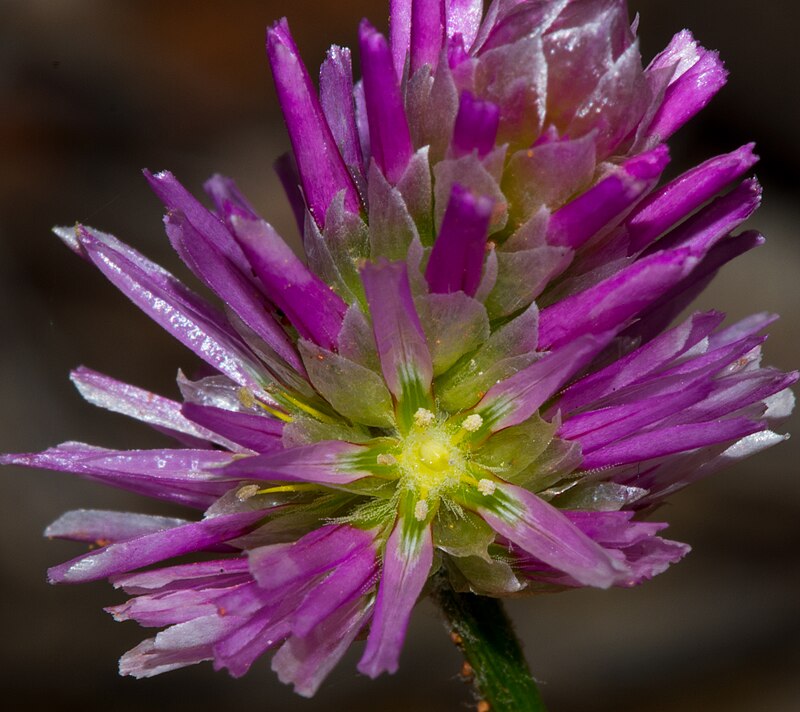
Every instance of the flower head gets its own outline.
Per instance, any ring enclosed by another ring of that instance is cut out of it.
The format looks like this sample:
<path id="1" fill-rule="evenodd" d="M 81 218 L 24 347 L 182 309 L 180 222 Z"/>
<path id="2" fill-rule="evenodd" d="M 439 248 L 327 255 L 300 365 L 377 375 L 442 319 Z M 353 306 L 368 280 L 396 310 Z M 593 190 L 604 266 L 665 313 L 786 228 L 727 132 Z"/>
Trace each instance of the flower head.
<path id="1" fill-rule="evenodd" d="M 166 235 L 191 272 L 221 299 L 223 310 L 113 236 L 82 225 L 55 230 L 62 239 L 214 370 L 196 381 L 179 374 L 180 403 L 80 367 L 71 376 L 84 398 L 97 405 L 132 416 L 174 436 L 181 447 L 148 451 L 115 451 L 69 442 L 41 453 L 3 456 L 3 462 L 62 470 L 201 511 L 202 516 L 182 519 L 90 510 L 70 511 L 49 527 L 46 534 L 103 545 L 49 571 L 53 583 L 108 579 L 135 597 L 110 611 L 117 617 L 164 629 L 123 656 L 120 671 L 140 678 L 206 660 L 238 677 L 266 650 L 276 649 L 272 668 L 303 695 L 311 695 L 357 635 L 367 636 L 359 670 L 372 677 L 396 670 L 409 616 L 432 576 L 444 576 L 457 589 L 495 596 L 582 586 L 630 586 L 653 577 L 686 554 L 688 546 L 658 536 L 666 525 L 644 519 L 666 496 L 726 464 L 784 439 L 768 429 L 792 410 L 789 386 L 798 378 L 760 365 L 766 314 L 725 326 L 720 312 L 694 313 L 672 324 L 724 263 L 763 242 L 756 232 L 733 233 L 758 205 L 761 190 L 754 178 L 739 182 L 756 161 L 751 144 L 709 160 L 665 184 L 660 178 L 669 159 L 664 141 L 708 102 L 726 79 L 720 60 L 683 31 L 644 70 L 622 0 L 495 0 L 484 15 L 481 0 L 392 0 L 389 39 L 364 20 L 359 29 L 362 80 L 354 83 L 349 49 L 331 47 L 315 87 L 283 19 L 267 31 L 267 49 L 293 152 L 276 164 L 298 218 L 306 260 L 301 259 L 225 177 L 215 176 L 204 185 L 214 208 L 205 208 L 168 171 L 145 176 L 166 207 Z M 196 564 L 162 565 L 174 557 L 200 551 L 207 557 Z"/>

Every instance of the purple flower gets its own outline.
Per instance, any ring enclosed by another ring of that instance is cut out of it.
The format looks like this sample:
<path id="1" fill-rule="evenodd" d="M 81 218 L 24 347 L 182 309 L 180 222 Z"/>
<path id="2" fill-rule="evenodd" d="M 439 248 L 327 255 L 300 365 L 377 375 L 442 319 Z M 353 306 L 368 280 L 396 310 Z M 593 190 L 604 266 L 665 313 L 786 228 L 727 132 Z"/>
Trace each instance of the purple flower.
<path id="1" fill-rule="evenodd" d="M 91 510 L 69 511 L 47 529 L 46 535 L 102 545 L 49 571 L 52 583 L 108 579 L 134 597 L 111 611 L 115 618 L 163 629 L 122 657 L 120 671 L 140 678 L 206 660 L 240 677 L 263 652 L 274 649 L 273 669 L 302 695 L 311 695 L 357 636 L 367 637 L 358 670 L 372 677 L 396 670 L 409 619 L 431 576 L 446 577 L 456 590 L 495 596 L 586 586 L 633 586 L 661 572 L 688 553 L 688 546 L 659 537 L 665 525 L 644 520 L 668 495 L 723 466 L 785 439 L 771 430 L 791 412 L 796 375 L 761 366 L 762 332 L 774 317 L 762 314 L 725 326 L 720 312 L 695 313 L 674 322 L 724 263 L 764 241 L 757 232 L 734 233 L 760 203 L 760 185 L 743 177 L 755 163 L 752 144 L 718 156 L 664 184 L 660 177 L 669 160 L 664 141 L 709 102 L 726 79 L 722 63 L 684 30 L 644 70 L 622 0 L 495 0 L 484 15 L 481 0 L 393 0 L 389 40 L 365 20 L 358 35 L 363 79 L 354 83 L 349 50 L 333 46 L 322 66 L 318 93 L 283 19 L 267 32 L 267 50 L 294 154 L 277 165 L 301 225 L 305 259 L 300 259 L 227 179 L 216 175 L 204 185 L 214 208 L 205 208 L 168 171 L 145 176 L 168 210 L 164 221 L 169 241 L 198 280 L 220 297 L 220 309 L 117 238 L 85 226 L 55 230 L 63 241 L 212 368 L 199 380 L 178 377 L 183 402 L 175 402 L 82 367 L 71 378 L 88 402 L 136 418 L 176 438 L 174 449 L 117 451 L 69 442 L 41 453 L 5 455 L 0 462 L 65 471 L 200 511 L 187 519 Z M 168 565 L 172 557 L 203 552 L 199 563 Z"/>

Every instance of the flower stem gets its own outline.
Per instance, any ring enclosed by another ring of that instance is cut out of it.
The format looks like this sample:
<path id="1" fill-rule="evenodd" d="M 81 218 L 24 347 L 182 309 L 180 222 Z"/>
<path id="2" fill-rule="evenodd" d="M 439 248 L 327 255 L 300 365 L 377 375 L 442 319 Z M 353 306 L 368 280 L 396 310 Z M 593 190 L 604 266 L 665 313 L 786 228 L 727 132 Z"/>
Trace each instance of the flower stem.
<path id="1" fill-rule="evenodd" d="M 545 708 L 510 621 L 498 599 L 454 591 L 444 576 L 439 576 L 434 587 L 434 596 L 445 616 L 452 640 L 462 651 L 466 660 L 465 675 L 471 675 L 481 703 L 477 709 L 495 712 L 544 712 Z"/>

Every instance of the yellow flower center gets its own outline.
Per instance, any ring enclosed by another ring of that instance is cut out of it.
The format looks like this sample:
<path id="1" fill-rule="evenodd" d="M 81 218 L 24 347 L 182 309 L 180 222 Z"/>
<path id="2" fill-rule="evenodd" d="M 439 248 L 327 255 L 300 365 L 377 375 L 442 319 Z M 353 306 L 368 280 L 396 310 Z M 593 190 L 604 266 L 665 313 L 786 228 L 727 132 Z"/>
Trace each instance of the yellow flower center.
<path id="1" fill-rule="evenodd" d="M 445 490 L 458 484 L 464 472 L 464 455 L 453 441 L 452 427 L 436 423 L 434 414 L 421 408 L 415 416 L 415 425 L 407 436 L 403 439 L 402 450 L 398 459 L 407 487 L 417 492 L 421 499 L 436 498 Z"/>
<path id="2" fill-rule="evenodd" d="M 422 441 L 418 446 L 418 456 L 421 463 L 430 469 L 437 471 L 443 470 L 447 467 L 450 456 L 450 448 L 440 441 L 432 438 L 429 438 Z"/>
<path id="3" fill-rule="evenodd" d="M 414 515 L 417 520 L 424 521 L 443 498 L 449 499 L 457 488 L 465 486 L 476 489 L 485 496 L 493 495 L 496 485 L 492 479 L 482 478 L 472 473 L 469 451 L 465 446 L 465 434 L 476 431 L 483 424 L 479 416 L 472 416 L 462 419 L 443 420 L 427 409 L 421 408 L 414 414 L 414 425 L 401 441 L 395 455 L 378 455 L 379 464 L 396 464 L 401 474 L 400 485 L 414 493 L 416 500 Z"/>

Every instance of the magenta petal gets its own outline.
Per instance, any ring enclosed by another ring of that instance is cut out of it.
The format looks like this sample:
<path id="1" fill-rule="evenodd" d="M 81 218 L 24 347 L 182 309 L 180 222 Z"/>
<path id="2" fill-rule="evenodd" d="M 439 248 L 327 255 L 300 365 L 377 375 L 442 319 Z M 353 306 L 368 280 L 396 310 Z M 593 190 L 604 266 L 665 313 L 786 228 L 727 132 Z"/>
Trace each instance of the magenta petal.
<path id="1" fill-rule="evenodd" d="M 301 360 L 287 334 L 272 315 L 264 297 L 258 290 L 216 247 L 206 236 L 196 230 L 189 220 L 181 212 L 171 212 L 165 218 L 166 231 L 172 243 L 180 254 L 187 256 L 195 274 L 217 294 L 242 320 L 250 328 L 282 358 L 298 372 L 304 372 Z"/>
<path id="2" fill-rule="evenodd" d="M 204 360 L 239 384 L 257 391 L 261 390 L 257 375 L 260 369 L 244 344 L 238 342 L 221 318 L 216 318 L 209 306 L 158 267 L 138 256 L 136 262 L 129 260 L 124 254 L 100 239 L 98 234 L 79 227 L 78 232 L 80 242 L 90 259 L 110 281 L 149 316 Z"/>
<path id="3" fill-rule="evenodd" d="M 669 420 L 669 424 L 711 421 L 755 404 L 763 406 L 767 399 L 796 383 L 798 379 L 797 371 L 786 374 L 774 369 L 759 369 L 755 371 L 746 372 L 721 378 L 714 382 L 714 387 L 707 398 L 685 409 L 677 411 Z"/>
<path id="4" fill-rule="evenodd" d="M 678 247 L 691 247 L 697 254 L 705 254 L 715 244 L 744 222 L 759 207 L 761 200 L 761 187 L 756 179 L 748 179 L 729 193 L 715 200 L 669 233 L 645 251 L 644 255 L 651 254 L 656 250 L 671 249 Z"/>
<path id="5" fill-rule="evenodd" d="M 284 424 L 280 421 L 261 415 L 232 411 L 210 406 L 203 406 L 188 402 L 183 404 L 181 411 L 187 419 L 221 435 L 231 441 L 256 452 L 267 452 L 278 449 L 282 449 L 281 436 Z"/>
<path id="6" fill-rule="evenodd" d="M 214 645 L 215 669 L 227 668 L 234 677 L 239 677 L 247 671 L 254 660 L 267 649 L 274 647 L 284 640 L 289 634 L 287 617 L 291 612 L 295 604 L 293 596 L 278 597 L 266 593 L 252 580 L 243 586 L 234 587 L 217 599 L 222 613 L 221 618 L 237 620 L 236 624 L 225 631 L 225 635 L 218 638 Z"/>
<path id="7" fill-rule="evenodd" d="M 228 210 L 227 206 L 235 206 L 238 210 L 255 218 L 257 217 L 257 212 L 246 198 L 239 190 L 234 180 L 228 177 L 219 174 L 215 174 L 202 185 L 206 193 L 212 199 L 218 216 L 222 217 L 227 214 Z"/>
<path id="8" fill-rule="evenodd" d="M 622 327 L 628 321 L 651 305 L 688 275 L 699 261 L 687 248 L 680 250 L 661 252 L 639 261 L 615 274 L 599 284 L 575 295 L 566 298 L 543 310 L 540 315 L 540 348 L 553 348 L 571 341 L 581 334 L 596 333 Z"/>
<path id="9" fill-rule="evenodd" d="M 632 521 L 635 512 L 627 511 L 606 512 L 590 511 L 565 511 L 565 516 L 586 535 L 604 546 L 623 547 L 638 543 L 666 528 L 667 524 L 659 522 L 636 522 Z"/>
<path id="10" fill-rule="evenodd" d="M 389 0 L 390 12 L 389 24 L 391 47 L 391 54 L 397 81 L 401 82 L 404 76 L 406 60 L 409 52 L 410 44 L 413 0 Z"/>
<path id="11" fill-rule="evenodd" d="M 356 121 L 354 91 L 350 49 L 334 45 L 329 49 L 325 60 L 320 69 L 320 101 L 322 109 L 344 162 L 362 196 L 366 194 L 365 174 L 366 168 L 363 159 Z"/>
<path id="12" fill-rule="evenodd" d="M 705 49 L 697 44 L 688 31 L 684 30 L 676 36 L 665 52 L 654 60 L 650 67 L 662 66 L 670 60 L 677 60 L 676 73 L 666 91 L 663 102 L 648 129 L 648 134 L 665 140 L 697 113 L 706 106 L 727 80 L 727 73 L 717 53 Z"/>
<path id="13" fill-rule="evenodd" d="M 177 438 L 184 436 L 188 445 L 191 441 L 215 443 L 226 447 L 231 444 L 219 435 L 188 420 L 181 412 L 181 404 L 175 401 L 120 381 L 85 367 L 80 367 L 71 372 L 70 378 L 84 399 L 93 405 L 140 420 L 160 430 L 165 431 Z"/>
<path id="14" fill-rule="evenodd" d="M 45 529 L 45 537 L 67 539 L 95 544 L 98 542 L 113 543 L 188 524 L 186 520 L 182 519 L 134 513 L 99 510 L 73 510 L 63 514 Z"/>
<path id="15" fill-rule="evenodd" d="M 555 568 L 568 574 L 584 585 L 606 588 L 630 577 L 630 571 L 627 566 L 580 531 L 562 512 L 525 489 L 504 483 L 497 485 L 496 497 L 500 500 L 492 507 L 479 507 L 478 512 L 495 531 L 531 555 Z"/>
<path id="16" fill-rule="evenodd" d="M 671 565 L 678 562 L 691 551 L 691 547 L 686 544 L 654 536 L 623 549 L 627 561 L 633 572 L 632 580 L 627 585 L 635 585 L 652 578 L 662 573 Z"/>
<path id="17" fill-rule="evenodd" d="M 196 646 L 180 646 L 174 649 L 166 643 L 161 648 L 154 637 L 146 640 L 127 652 L 120 658 L 119 665 L 120 675 L 130 675 L 138 679 L 150 677 L 163 673 L 212 659 L 212 652 L 211 645 L 207 642 L 200 643 Z M 215 618 L 207 618 L 201 621 L 216 624 Z M 211 640 L 218 634 L 215 626 L 212 630 Z M 192 625 L 192 621 L 183 625 Z"/>
<path id="18" fill-rule="evenodd" d="M 737 440 L 751 434 L 765 429 L 765 424 L 742 418 L 680 425 L 658 429 L 636 435 L 595 451 L 583 459 L 582 468 L 587 470 L 647 460 L 714 444 Z"/>
<path id="19" fill-rule="evenodd" d="M 284 449 L 276 452 L 237 459 L 225 468 L 225 476 L 263 480 L 310 482 L 334 485 L 339 484 L 348 484 L 369 475 L 369 471 L 357 469 L 357 465 L 347 462 L 364 451 L 364 447 L 342 441 L 323 441 L 309 445 Z"/>
<path id="20" fill-rule="evenodd" d="M 711 384 L 705 380 L 674 393 L 639 399 L 631 403 L 611 406 L 585 412 L 566 420 L 558 432 L 559 437 L 579 443 L 584 456 L 598 449 L 641 431 L 655 423 L 688 409 L 709 395 L 713 390 Z"/>
<path id="21" fill-rule="evenodd" d="M 425 274 L 431 293 L 445 293 L 463 291 L 469 296 L 474 296 L 480 282 L 486 247 L 487 233 L 493 205 L 490 199 L 475 195 L 458 184 L 454 184 L 440 230 L 429 259 Z"/>
<path id="22" fill-rule="evenodd" d="M 747 364 L 751 360 L 748 355 L 759 348 L 765 337 L 749 336 L 729 344 L 724 344 L 712 349 L 704 350 L 690 358 L 682 360 L 666 368 L 648 376 L 635 385 L 617 390 L 602 400 L 604 405 L 611 405 L 619 403 L 629 403 L 656 395 L 673 392 L 677 389 L 689 388 L 697 383 L 710 381 L 716 376 L 720 375 L 734 364 L 741 363 Z"/>
<path id="23" fill-rule="evenodd" d="M 408 390 L 420 388 L 426 394 L 431 386 L 433 370 L 431 358 L 423 330 L 413 302 L 405 262 L 389 262 L 384 259 L 376 263 L 369 263 L 362 268 L 361 274 L 373 324 L 373 329 L 384 378 L 389 389 L 399 402 L 408 396 Z"/>
<path id="24" fill-rule="evenodd" d="M 461 95 L 453 132 L 452 147 L 456 157 L 471 153 L 476 150 L 482 158 L 494 148 L 499 126 L 500 110 L 498 106 L 491 102 L 478 100 L 468 91 L 464 91 Z"/>
<path id="25" fill-rule="evenodd" d="M 48 576 L 51 583 L 75 583 L 97 580 L 152 564 L 170 558 L 193 552 L 201 551 L 242 535 L 265 514 L 260 511 L 248 511 L 242 513 L 220 516 L 146 535 L 120 543 L 113 544 L 49 569 Z"/>
<path id="26" fill-rule="evenodd" d="M 651 151 L 628 160 L 615 172 L 605 178 L 587 191 L 558 210 L 552 215 L 547 231 L 548 244 L 578 248 L 601 230 L 623 215 L 642 195 L 654 185 L 669 160 L 667 148 L 662 145 Z"/>
<path id="27" fill-rule="evenodd" d="M 210 473 L 234 459 L 232 453 L 215 450 L 163 450 L 117 451 L 76 443 L 64 443 L 39 453 L 1 455 L 0 463 L 74 473 L 81 477 L 124 489 L 158 499 L 203 509 L 231 488 L 231 483 L 223 481 L 219 476 Z"/>
<path id="28" fill-rule="evenodd" d="M 316 626 L 323 624 L 326 618 L 335 614 L 336 610 L 349 604 L 364 593 L 375 580 L 378 569 L 378 560 L 376 551 L 370 546 L 357 551 L 350 557 L 339 564 L 336 569 L 310 591 L 302 601 L 293 615 L 291 621 L 293 634 L 302 638 L 310 635 Z"/>
<path id="29" fill-rule="evenodd" d="M 272 667 L 282 682 L 294 684 L 295 692 L 305 697 L 313 696 L 326 676 L 339 661 L 367 621 L 372 611 L 372 604 L 362 599 L 337 611 L 319 625 L 305 637 L 293 636 L 287 640 L 273 658 Z"/>
<path id="30" fill-rule="evenodd" d="M 751 168 L 758 159 L 753 153 L 754 144 L 748 144 L 733 152 L 713 158 L 685 173 L 648 196 L 634 211 L 627 221 L 628 232 L 630 237 L 629 253 L 633 254 L 640 251 L 674 224 L 678 223 Z"/>
<path id="31" fill-rule="evenodd" d="M 326 212 L 334 197 L 341 191 L 345 191 L 345 207 L 353 213 L 358 213 L 360 209 L 359 197 L 345 165 L 324 115 L 311 80 L 289 31 L 288 24 L 284 18 L 273 25 L 267 32 L 267 50 L 278 96 L 299 170 L 304 195 L 310 212 L 319 225 L 323 225 Z"/>
<path id="32" fill-rule="evenodd" d="M 564 412 L 569 412 L 592 402 L 635 382 L 679 357 L 709 335 L 724 319 L 723 313 L 713 312 L 697 313 L 679 326 L 660 335 L 643 346 L 604 368 L 582 379 L 568 388 L 558 399 L 558 407 Z"/>
<path id="33" fill-rule="evenodd" d="M 444 42 L 446 27 L 446 13 L 445 0 L 413 0 L 411 16 L 410 47 L 410 75 L 412 76 L 425 65 L 430 66 L 433 72 L 436 68 L 440 52 Z"/>
<path id="34" fill-rule="evenodd" d="M 448 38 L 446 45 L 446 49 L 449 68 L 454 69 L 470 59 L 464 45 L 464 41 L 461 35 L 456 35 Z"/>
<path id="35" fill-rule="evenodd" d="M 386 544 L 382 575 L 375 606 L 375 610 L 366 647 L 358 666 L 359 671 L 373 678 L 384 672 L 395 673 L 398 667 L 400 653 L 412 610 L 429 575 L 433 559 L 433 545 L 430 526 L 415 521 L 408 522 L 400 518 Z"/>
<path id="36" fill-rule="evenodd" d="M 778 315 L 765 312 L 753 314 L 724 328 L 717 331 L 710 336 L 709 341 L 709 350 L 715 349 L 738 342 L 743 339 L 757 334 L 761 332 L 779 319 Z"/>
<path id="37" fill-rule="evenodd" d="M 217 216 L 207 209 L 167 170 L 154 174 L 145 169 L 144 174 L 151 188 L 167 208 L 169 212 L 182 212 L 196 230 L 203 235 L 236 266 L 246 274 L 247 262 L 233 237 L 222 221 L 221 216 Z M 246 210 L 253 210 L 247 204 Z"/>
<path id="38" fill-rule="evenodd" d="M 705 349 L 703 344 L 697 347 L 691 357 L 686 357 L 638 378 L 631 384 L 622 383 L 601 399 L 601 406 L 633 404 L 664 394 L 673 394 L 678 390 L 692 389 L 701 384 L 713 384 L 715 378 L 721 375 L 733 364 L 750 362 L 748 357 L 763 341 L 763 337 L 747 336 L 728 344 L 722 344 L 717 347 Z M 707 338 L 706 343 L 710 343 L 712 338 Z"/>
<path id="39" fill-rule="evenodd" d="M 466 49 L 471 47 L 477 35 L 481 22 L 483 11 L 483 0 L 448 0 L 447 13 L 447 36 L 451 37 L 459 33 Z"/>
<path id="40" fill-rule="evenodd" d="M 199 562 L 155 569 L 147 571 L 114 576 L 110 579 L 115 588 L 122 588 L 127 594 L 159 594 L 186 589 L 196 589 L 205 585 L 230 586 L 250 580 L 247 558 L 239 557 Z"/>
<path id="41" fill-rule="evenodd" d="M 254 614 L 239 627 L 231 632 L 213 646 L 215 669 L 226 668 L 232 677 L 237 678 L 247 673 L 255 660 L 265 652 L 281 644 L 289 634 L 289 625 L 285 617 L 276 617 L 272 611 L 266 610 Z"/>
<path id="42" fill-rule="evenodd" d="M 618 581 L 616 585 L 629 586 L 636 585 L 660 573 L 691 551 L 687 545 L 661 538 L 655 535 L 667 525 L 659 523 L 631 521 L 632 512 L 566 511 L 565 515 L 578 529 L 605 548 L 614 550 L 623 557 L 632 574 L 627 580 Z M 582 585 L 570 576 L 558 575 L 554 569 L 534 559 L 520 561 L 521 567 L 534 579 L 567 586 Z"/>
<path id="43" fill-rule="evenodd" d="M 249 565 L 251 573 L 262 589 L 275 592 L 285 591 L 289 587 L 300 587 L 355 555 L 373 547 L 374 539 L 374 532 L 369 532 L 346 525 L 323 525 L 295 542 L 272 545 L 257 548 L 249 551 Z"/>
<path id="44" fill-rule="evenodd" d="M 239 616 L 226 615 L 222 620 L 226 623 L 212 648 L 214 657 L 214 670 L 226 668 L 232 677 L 239 678 L 246 674 L 254 663 L 263 653 L 280 645 L 289 635 L 288 623 L 283 612 L 277 613 L 269 609 L 258 611 L 250 615 L 249 619 L 230 620 Z"/>
<path id="45" fill-rule="evenodd" d="M 385 38 L 364 19 L 359 29 L 363 82 L 369 126 L 370 148 L 372 156 L 389 182 L 394 185 L 400 180 L 414 152 L 402 97 L 392 62 L 392 56 Z"/>
<path id="46" fill-rule="evenodd" d="M 238 215 L 232 215 L 230 221 L 236 237 L 271 301 L 283 311 L 301 335 L 325 348 L 333 349 L 347 308 L 344 302 L 321 280 L 304 265 L 272 227 L 264 221 L 254 221 Z"/>
<path id="47" fill-rule="evenodd" d="M 642 315 L 641 319 L 626 330 L 621 336 L 635 338 L 648 341 L 664 329 L 699 295 L 712 279 L 721 266 L 747 251 L 764 244 L 764 237 L 754 231 L 749 231 L 719 241 L 693 270 L 669 289 L 657 297 L 648 311 Z"/>
<path id="48" fill-rule="evenodd" d="M 588 364 L 613 338 L 613 331 L 604 334 L 580 336 L 576 338 L 505 380 L 498 383 L 491 388 L 475 408 L 489 428 L 494 431 L 523 422 L 537 411 L 569 378 Z"/>
<path id="49" fill-rule="evenodd" d="M 217 614 L 219 609 L 217 599 L 228 594 L 228 588 L 216 587 L 210 590 L 195 589 L 189 588 L 163 594 L 139 596 L 121 605 L 105 608 L 118 621 L 134 620 L 142 626 L 155 627 L 167 626 L 182 623 L 199 618 Z"/>
<path id="50" fill-rule="evenodd" d="M 90 262 L 94 261 L 86 243 L 102 245 L 104 249 L 121 257 L 125 262 L 130 264 L 144 274 L 158 292 L 164 294 L 166 299 L 177 304 L 205 320 L 217 330 L 235 338 L 239 338 L 230 326 L 221 312 L 187 287 L 172 274 L 114 236 L 84 225 L 77 225 L 71 228 L 58 227 L 53 230 L 55 234 L 80 256 Z"/>

